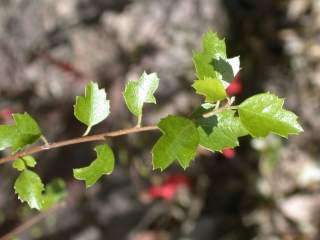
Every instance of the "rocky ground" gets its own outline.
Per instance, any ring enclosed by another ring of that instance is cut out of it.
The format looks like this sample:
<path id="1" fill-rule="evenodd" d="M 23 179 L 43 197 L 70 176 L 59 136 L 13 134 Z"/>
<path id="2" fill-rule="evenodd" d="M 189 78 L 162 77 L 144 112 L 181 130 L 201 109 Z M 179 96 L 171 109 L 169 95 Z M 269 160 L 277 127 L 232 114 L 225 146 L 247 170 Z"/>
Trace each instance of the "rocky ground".
<path id="1" fill-rule="evenodd" d="M 320 239 L 319 198 L 320 169 L 318 165 L 319 158 L 320 106 L 320 4 L 318 0 L 224 0 L 143 0 L 139 1 L 119 0 L 1 0 L 0 5 L 0 113 L 2 123 L 9 121 L 7 113 L 27 111 L 38 120 L 50 141 L 80 136 L 84 130 L 72 115 L 74 96 L 79 95 L 88 81 L 94 80 L 107 89 L 108 96 L 111 100 L 111 114 L 107 121 L 95 128 L 94 133 L 132 126 L 134 120 L 124 106 L 121 93 L 126 80 L 137 78 L 143 70 L 157 72 L 162 80 L 157 95 L 158 105 L 146 107 L 145 124 L 154 124 L 160 118 L 172 113 L 187 114 L 200 100 L 189 86 L 193 80 L 192 51 L 200 46 L 200 37 L 209 27 L 227 38 L 230 56 L 241 55 L 242 65 L 241 80 L 244 90 L 240 99 L 261 91 L 270 91 L 286 98 L 287 107 L 299 115 L 305 131 L 302 135 L 284 141 L 274 137 L 257 141 L 243 140 L 234 157 L 228 155 L 201 153 L 194 164 L 185 173 L 175 167 L 164 173 L 152 172 L 150 162 L 151 140 L 158 134 L 136 135 L 115 140 L 110 143 L 117 154 L 118 163 L 115 172 L 87 191 L 82 184 L 72 179 L 72 169 L 88 162 L 94 156 L 90 144 L 60 149 L 37 155 L 39 162 L 37 170 L 45 182 L 59 176 L 66 181 L 68 190 L 67 207 L 57 209 L 40 223 L 30 228 L 21 235 L 21 239 L 62 239 L 85 240 L 112 239 L 149 240 L 175 239 L 218 240 L 251 239 Z M 31 218 L 33 214 L 18 202 L 12 188 L 17 173 L 7 164 L 0 167 L 0 236 Z M 174 198 L 167 195 L 157 199 L 150 189 L 162 181 L 164 186 L 179 186 Z"/>

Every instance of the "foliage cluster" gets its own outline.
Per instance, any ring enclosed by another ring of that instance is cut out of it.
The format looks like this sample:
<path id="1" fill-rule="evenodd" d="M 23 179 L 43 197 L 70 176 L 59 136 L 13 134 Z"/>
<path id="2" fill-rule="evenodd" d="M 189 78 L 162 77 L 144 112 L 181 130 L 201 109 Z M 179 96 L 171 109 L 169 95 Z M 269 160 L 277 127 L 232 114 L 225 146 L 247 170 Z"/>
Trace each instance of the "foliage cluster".
<path id="1" fill-rule="evenodd" d="M 286 138 L 292 134 L 298 134 L 303 130 L 297 121 L 297 117 L 294 113 L 283 109 L 284 100 L 270 93 L 263 93 L 250 97 L 238 105 L 234 105 L 235 99 L 227 95 L 226 89 L 238 73 L 240 69 L 240 57 L 227 58 L 225 41 L 219 38 L 216 33 L 209 31 L 202 38 L 203 50 L 193 54 L 193 59 L 196 79 L 192 85 L 196 93 L 204 97 L 203 103 L 188 117 L 170 115 L 160 120 L 157 126 L 141 127 L 144 103 L 156 103 L 155 93 L 159 84 L 159 78 L 157 74 L 144 72 L 138 80 L 131 80 L 126 84 L 123 96 L 130 112 L 137 117 L 137 125 L 129 131 L 124 130 L 120 135 L 143 131 L 159 129 L 162 134 L 152 148 L 152 163 L 154 169 L 164 170 L 176 161 L 185 169 L 195 157 L 198 146 L 203 147 L 213 152 L 235 147 L 239 145 L 239 137 L 249 135 L 254 138 L 265 137 L 271 132 Z M 10 148 L 16 158 L 12 166 L 21 172 L 14 184 L 15 191 L 21 201 L 27 203 L 32 208 L 40 210 L 47 209 L 65 196 L 64 183 L 60 181 L 55 181 L 45 186 L 36 172 L 33 169 L 37 161 L 23 150 L 26 146 L 34 143 L 40 139 L 44 140 L 43 148 L 48 150 L 54 147 L 47 142 L 37 122 L 27 113 L 22 114 L 13 114 L 14 125 L 0 125 L 0 150 Z M 83 139 L 88 135 L 93 126 L 97 125 L 107 118 L 110 113 L 109 104 L 105 90 L 100 88 L 96 82 L 91 82 L 86 86 L 84 96 L 77 96 L 74 108 L 74 116 L 87 127 Z M 86 187 L 92 186 L 104 175 L 112 173 L 115 163 L 115 157 L 112 150 L 107 144 L 103 143 L 95 147 L 97 157 L 90 165 L 73 170 L 74 177 L 85 182 Z M 106 133 L 103 137 L 111 137 L 114 135 Z"/>

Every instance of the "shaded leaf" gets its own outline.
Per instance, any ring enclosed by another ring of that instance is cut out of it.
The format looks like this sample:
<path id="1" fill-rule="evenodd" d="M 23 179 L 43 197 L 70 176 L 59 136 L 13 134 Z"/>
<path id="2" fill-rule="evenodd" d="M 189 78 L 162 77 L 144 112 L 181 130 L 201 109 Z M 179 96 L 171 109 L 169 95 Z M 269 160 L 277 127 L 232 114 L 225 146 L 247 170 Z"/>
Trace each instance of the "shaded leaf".
<path id="1" fill-rule="evenodd" d="M 235 116 L 235 112 L 231 110 L 226 110 L 211 117 L 207 118 L 202 117 L 197 120 L 197 128 L 199 133 L 200 139 L 200 145 L 212 151 L 221 151 L 226 148 L 231 148 L 235 147 L 239 145 L 238 139 L 239 137 L 247 135 L 248 133 L 241 123 L 239 118 Z"/>
<path id="2" fill-rule="evenodd" d="M 59 202 L 65 198 L 67 194 L 66 191 L 66 186 L 65 182 L 61 179 L 54 179 L 53 181 L 46 185 L 46 189 L 44 194 L 43 192 L 43 205 L 42 209 L 45 210 L 51 207 L 55 204 Z"/>
<path id="3" fill-rule="evenodd" d="M 192 119 L 196 119 L 202 117 L 202 115 L 211 111 L 215 108 L 216 105 L 211 103 L 204 103 L 202 104 L 193 111 L 190 117 Z"/>
<path id="4" fill-rule="evenodd" d="M 153 160 L 153 168 L 155 169 L 159 168 L 163 170 L 169 166 L 173 161 L 177 160 L 184 169 L 189 166 L 191 160 L 195 157 L 197 146 L 199 142 L 199 136 L 196 127 L 192 121 L 188 119 L 182 117 L 176 116 L 169 116 L 166 118 L 161 120 L 158 126 L 163 134 L 154 146 L 152 150 Z"/>
<path id="5" fill-rule="evenodd" d="M 289 111 L 283 109 L 284 100 L 272 94 L 268 93 L 264 93 L 253 96 L 249 98 L 239 105 L 239 114 L 241 121 L 243 125 L 249 132 L 253 137 L 266 137 L 270 132 L 274 133 L 283 137 L 287 137 L 291 134 L 297 134 L 303 130 L 297 121 L 297 116 L 293 113 Z"/>
<path id="6" fill-rule="evenodd" d="M 110 110 L 109 102 L 106 98 L 106 93 L 104 89 L 99 89 L 98 84 L 91 81 L 85 88 L 85 96 L 76 96 L 76 103 L 74 106 L 74 114 L 77 119 L 89 127 L 91 127 L 99 123 L 109 116 Z"/>
<path id="7" fill-rule="evenodd" d="M 240 70 L 240 58 L 238 57 L 231 58 L 229 59 L 225 59 L 221 57 L 220 58 L 214 59 L 213 58 L 212 64 L 216 72 L 217 72 L 221 75 L 220 80 L 222 80 L 225 82 L 229 83 L 234 79 L 236 75 Z"/>
<path id="8" fill-rule="evenodd" d="M 156 103 L 156 100 L 153 94 L 155 94 L 154 93 L 158 87 L 159 83 L 159 79 L 156 73 L 154 73 L 148 74 L 144 72 L 138 81 L 129 81 L 126 85 L 124 93 L 123 93 L 126 104 L 131 113 L 135 115 L 136 116 L 142 115 L 142 110 L 144 102 L 145 103 Z"/>
<path id="9" fill-rule="evenodd" d="M 95 148 L 96 154 L 97 152 L 97 157 L 89 166 L 81 168 L 75 169 L 73 171 L 74 177 L 79 180 L 84 180 L 87 188 L 91 186 L 96 183 L 96 182 L 100 177 L 104 175 L 109 174 L 113 171 L 114 165 L 114 155 L 111 148 L 107 145 L 105 144 L 101 144 L 103 145 L 99 145 Z"/>

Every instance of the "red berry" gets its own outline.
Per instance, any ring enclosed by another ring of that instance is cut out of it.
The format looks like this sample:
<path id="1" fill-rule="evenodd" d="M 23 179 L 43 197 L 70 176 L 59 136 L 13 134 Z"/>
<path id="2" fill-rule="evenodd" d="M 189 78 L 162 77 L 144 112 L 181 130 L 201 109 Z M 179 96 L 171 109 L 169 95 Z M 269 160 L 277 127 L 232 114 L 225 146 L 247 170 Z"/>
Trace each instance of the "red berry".
<path id="1" fill-rule="evenodd" d="M 226 90 L 228 95 L 230 96 L 234 96 L 239 95 L 241 94 L 243 89 L 242 84 L 239 73 L 230 84 Z"/>
<path id="2" fill-rule="evenodd" d="M 222 151 L 223 156 L 229 159 L 234 158 L 236 154 L 236 151 L 234 149 L 230 148 L 227 148 Z"/>

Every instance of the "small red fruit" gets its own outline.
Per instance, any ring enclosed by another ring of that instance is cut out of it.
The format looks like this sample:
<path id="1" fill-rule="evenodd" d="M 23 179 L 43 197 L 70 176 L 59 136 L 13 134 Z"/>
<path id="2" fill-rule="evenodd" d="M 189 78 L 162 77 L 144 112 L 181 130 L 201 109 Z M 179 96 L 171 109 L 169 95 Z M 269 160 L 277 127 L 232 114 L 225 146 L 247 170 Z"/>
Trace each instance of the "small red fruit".
<path id="1" fill-rule="evenodd" d="M 226 90 L 228 95 L 230 96 L 234 96 L 239 95 L 241 94 L 243 89 L 241 80 L 240 75 L 239 73 L 230 84 Z"/>
<path id="2" fill-rule="evenodd" d="M 236 151 L 234 149 L 230 148 L 227 148 L 222 151 L 223 156 L 229 159 L 234 158 L 236 154 Z"/>

